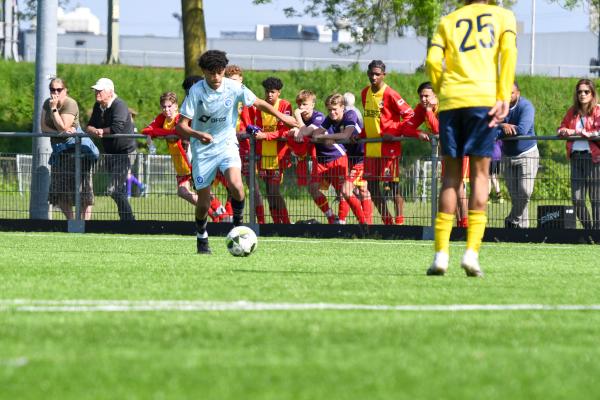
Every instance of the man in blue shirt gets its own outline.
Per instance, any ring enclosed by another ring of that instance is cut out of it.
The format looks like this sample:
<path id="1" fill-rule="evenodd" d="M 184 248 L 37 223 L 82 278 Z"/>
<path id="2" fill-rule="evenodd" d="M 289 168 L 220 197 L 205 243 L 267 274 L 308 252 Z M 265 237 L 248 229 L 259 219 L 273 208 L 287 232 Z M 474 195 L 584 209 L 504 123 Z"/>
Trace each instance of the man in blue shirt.
<path id="1" fill-rule="evenodd" d="M 528 207 L 539 165 L 539 153 L 536 140 L 508 140 L 503 142 L 504 163 L 504 177 L 512 202 L 511 210 L 505 221 L 505 226 L 509 228 L 525 228 L 529 227 Z M 530 101 L 520 95 L 519 85 L 515 81 L 512 89 L 509 114 L 499 126 L 499 137 L 535 136 L 534 127 L 535 110 Z"/>
<path id="2" fill-rule="evenodd" d="M 242 224 L 245 196 L 241 173 L 241 164 L 236 133 L 239 102 L 248 107 L 253 106 L 278 118 L 290 126 L 298 126 L 295 119 L 276 110 L 265 101 L 258 98 L 241 83 L 224 77 L 225 69 L 228 63 L 226 53 L 216 50 L 209 50 L 199 58 L 198 63 L 203 72 L 205 79 L 194 84 L 180 109 L 181 117 L 176 129 L 179 134 L 185 138 L 191 138 L 193 184 L 198 193 L 195 215 L 197 228 L 197 251 L 201 254 L 211 254 L 208 243 L 207 218 L 210 205 L 210 186 L 216 175 L 218 168 L 226 178 L 228 189 L 232 197 L 233 221 L 235 227 Z"/>

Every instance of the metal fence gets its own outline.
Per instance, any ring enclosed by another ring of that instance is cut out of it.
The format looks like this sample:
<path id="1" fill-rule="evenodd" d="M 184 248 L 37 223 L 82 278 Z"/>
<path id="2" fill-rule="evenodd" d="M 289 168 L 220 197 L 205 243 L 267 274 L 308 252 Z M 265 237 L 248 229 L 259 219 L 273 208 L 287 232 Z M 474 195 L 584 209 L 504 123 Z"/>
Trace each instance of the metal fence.
<path id="1" fill-rule="evenodd" d="M 319 224 L 336 223 L 357 224 L 357 218 L 344 202 L 345 194 L 336 180 L 352 181 L 350 196 L 358 199 L 363 207 L 369 205 L 367 186 L 371 189 L 370 207 L 373 211 L 372 217 L 366 221 L 373 224 L 399 224 L 417 226 L 431 226 L 436 210 L 441 174 L 443 170 L 436 139 L 432 138 L 430 149 L 422 154 L 401 157 L 391 168 L 398 167 L 398 179 L 392 179 L 385 173 L 369 187 L 365 181 L 347 178 L 349 173 L 316 176 L 317 160 L 309 157 L 303 160 L 289 153 L 278 162 L 281 167 L 281 185 L 276 188 L 262 180 L 261 163 L 274 164 L 274 160 L 252 156 L 247 159 L 249 176 L 244 179 L 255 179 L 260 196 L 256 194 L 254 185 L 246 186 L 247 196 L 245 222 L 256 223 L 264 211 L 264 223 L 269 224 L 279 220 L 280 215 L 273 215 L 280 206 L 273 207 L 281 193 L 291 223 L 310 223 Z M 131 188 L 128 199 L 137 220 L 160 221 L 193 221 L 194 207 L 177 196 L 176 174 L 169 156 L 137 153 L 131 169 Z M 564 160 L 540 158 L 537 176 L 522 179 L 522 184 L 533 188 L 530 201 L 525 205 L 525 217 L 520 227 L 535 227 L 551 222 L 553 227 L 583 227 L 581 220 L 576 220 L 571 195 L 571 165 Z M 109 195 L 108 187 L 111 177 L 106 167 L 106 155 L 101 155 L 98 161 L 87 163 L 79 150 L 64 155 L 83 173 L 76 174 L 75 169 L 59 171 L 43 170 L 34 173 L 56 174 L 62 174 L 61 181 L 70 183 L 61 189 L 54 186 L 53 190 L 73 198 L 73 207 L 85 208 L 85 185 L 81 185 L 88 170 L 91 177 L 94 201 L 91 211 L 91 220 L 119 220 L 116 204 Z M 32 175 L 32 154 L 0 154 L 0 219 L 29 219 Z M 488 227 L 514 227 L 507 223 L 507 218 L 517 203 L 522 205 L 523 199 L 510 190 L 510 158 L 503 158 L 496 173 L 498 194 L 493 186 L 488 207 Z M 211 215 L 213 222 L 228 221 L 226 188 L 216 180 L 212 187 L 215 198 Z M 600 186 L 600 176 L 590 176 L 585 188 L 591 196 L 599 191 L 594 186 Z M 66 215 L 55 207 L 50 207 L 49 219 L 64 220 Z M 589 223 L 597 223 L 595 212 L 599 202 L 592 203 L 588 200 L 583 201 L 592 211 Z M 325 198 L 331 210 L 327 215 L 322 205 Z M 557 140 L 557 137 L 538 137 L 534 140 Z M 50 158 L 51 154 L 42 154 L 42 165 Z M 524 158 L 524 163 L 537 162 L 537 158 Z M 73 219 L 82 218 L 76 208 Z M 391 219 L 386 217 L 383 205 L 388 209 Z M 5 137 L 15 133 L 1 133 Z M 141 139 L 146 137 L 139 135 L 134 136 Z"/>

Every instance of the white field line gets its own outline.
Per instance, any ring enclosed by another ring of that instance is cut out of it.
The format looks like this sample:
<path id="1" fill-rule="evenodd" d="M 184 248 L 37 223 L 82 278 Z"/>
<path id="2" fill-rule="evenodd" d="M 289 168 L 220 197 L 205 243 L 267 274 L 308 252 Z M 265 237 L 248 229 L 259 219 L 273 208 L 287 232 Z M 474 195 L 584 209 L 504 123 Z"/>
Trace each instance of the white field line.
<path id="1" fill-rule="evenodd" d="M 259 237 L 260 242 L 273 243 L 283 242 L 290 243 L 321 244 L 329 245 L 333 244 L 340 245 L 349 245 L 353 246 L 358 245 L 397 246 L 421 246 L 432 247 L 432 241 L 398 240 L 379 240 L 375 239 L 369 240 L 347 239 L 343 240 L 339 239 L 313 239 L 281 238 Z M 112 235 L 86 234 L 82 234 L 81 237 L 86 237 L 95 240 L 101 239 L 110 240 L 153 241 L 190 241 L 194 236 L 192 235 L 177 237 L 158 235 L 133 236 L 126 235 L 122 236 Z M 537 249 L 541 250 L 556 249 L 565 250 L 578 248 L 578 246 L 568 245 L 552 245 L 544 244 L 541 246 L 538 244 L 503 242 L 499 243 L 491 242 L 485 242 L 484 247 L 491 247 L 500 246 L 504 248 L 521 248 L 528 245 L 528 249 Z M 14 232 L 1 232 L 0 236 L 39 237 L 55 237 L 55 235 L 49 234 L 26 233 Z M 458 243 L 451 242 L 450 247 L 466 247 L 464 242 Z M 213 240 L 218 240 L 220 237 L 213 237 Z"/>
<path id="2" fill-rule="evenodd" d="M 317 310 L 328 311 L 386 311 L 409 312 L 454 312 L 477 311 L 600 311 L 600 304 L 578 304 L 562 305 L 540 304 L 461 304 L 439 305 L 379 305 L 357 304 L 323 303 L 273 303 L 242 301 L 225 302 L 219 301 L 186 301 L 164 300 L 140 300 L 136 301 L 120 300 L 44 300 L 22 299 L 0 299 L 0 312 L 67 312 L 78 313 L 101 312 L 144 312 L 167 311 L 205 312 L 216 311 L 308 311 Z"/>

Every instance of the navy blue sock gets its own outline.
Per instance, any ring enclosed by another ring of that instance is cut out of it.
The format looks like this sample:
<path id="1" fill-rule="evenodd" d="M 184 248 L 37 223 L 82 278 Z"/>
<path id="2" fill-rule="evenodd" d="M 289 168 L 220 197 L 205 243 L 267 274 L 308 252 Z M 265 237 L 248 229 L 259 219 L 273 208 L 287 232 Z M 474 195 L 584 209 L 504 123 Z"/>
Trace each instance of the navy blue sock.
<path id="1" fill-rule="evenodd" d="M 243 218 L 243 214 L 244 210 L 245 200 L 243 200 L 239 201 L 232 197 L 231 199 L 231 203 L 233 212 L 233 222 L 234 226 L 238 226 L 242 224 Z"/>

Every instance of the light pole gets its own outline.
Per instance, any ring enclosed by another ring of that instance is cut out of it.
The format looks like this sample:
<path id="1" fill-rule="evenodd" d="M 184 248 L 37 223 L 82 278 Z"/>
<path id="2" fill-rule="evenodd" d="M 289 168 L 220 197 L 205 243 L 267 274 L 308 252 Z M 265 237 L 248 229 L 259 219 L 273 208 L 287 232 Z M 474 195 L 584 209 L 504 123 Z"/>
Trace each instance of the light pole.
<path id="1" fill-rule="evenodd" d="M 532 5 L 531 28 L 531 32 L 530 55 L 530 75 L 534 75 L 535 46 L 535 33 L 536 27 L 535 29 L 536 5 L 536 0 L 532 0 Z"/>

